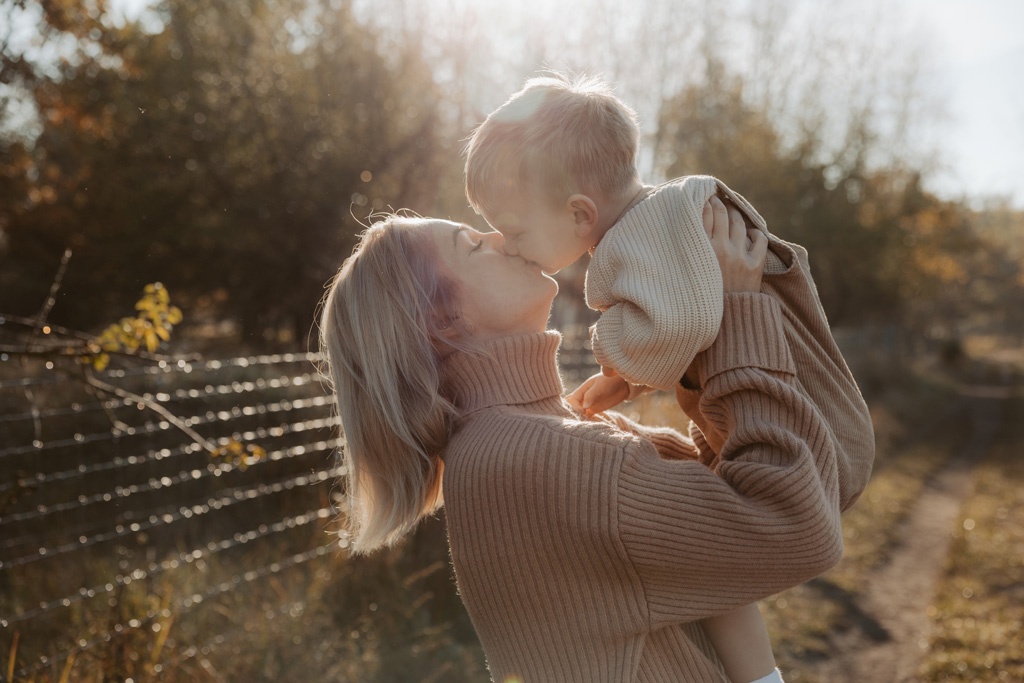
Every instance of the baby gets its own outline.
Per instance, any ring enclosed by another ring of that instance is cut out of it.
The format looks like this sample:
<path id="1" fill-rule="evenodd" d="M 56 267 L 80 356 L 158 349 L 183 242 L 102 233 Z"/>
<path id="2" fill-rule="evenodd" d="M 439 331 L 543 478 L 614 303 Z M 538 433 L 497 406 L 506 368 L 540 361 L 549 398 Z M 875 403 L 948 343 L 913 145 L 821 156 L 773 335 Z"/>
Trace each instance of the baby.
<path id="1" fill-rule="evenodd" d="M 696 355 L 716 340 L 723 311 L 723 284 L 716 257 L 704 229 L 704 210 L 740 211 L 748 225 L 768 238 L 768 250 L 761 292 L 777 299 L 785 312 L 785 337 L 796 362 L 798 384 L 827 419 L 837 454 L 839 487 L 863 486 L 869 473 L 846 463 L 872 461 L 860 454 L 874 450 L 873 430 L 864 400 L 832 337 L 809 272 L 805 250 L 769 235 L 764 221 L 745 199 L 710 176 L 689 176 L 655 187 L 643 184 L 635 164 L 640 136 L 634 113 L 600 81 L 556 76 L 532 79 L 475 130 L 466 147 L 466 192 L 471 204 L 505 239 L 505 251 L 539 265 L 546 273 L 555 273 L 590 252 L 585 291 L 587 305 L 602 313 L 592 330 L 592 349 L 603 371 L 583 383 L 568 399 L 575 408 L 591 416 L 649 389 L 673 390 L 691 422 L 690 432 L 705 464 L 714 469 L 728 434 L 719 434 L 699 415 L 700 390 L 686 374 Z M 755 603 L 701 622 L 730 679 L 736 683 L 780 681 L 765 625 Z"/>

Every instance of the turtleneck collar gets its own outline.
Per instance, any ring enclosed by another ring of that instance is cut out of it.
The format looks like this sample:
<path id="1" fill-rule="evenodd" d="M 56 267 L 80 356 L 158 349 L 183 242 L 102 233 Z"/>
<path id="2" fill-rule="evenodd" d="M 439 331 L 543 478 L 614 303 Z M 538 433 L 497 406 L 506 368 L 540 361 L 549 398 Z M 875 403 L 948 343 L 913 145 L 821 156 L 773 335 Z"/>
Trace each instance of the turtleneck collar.
<path id="1" fill-rule="evenodd" d="M 478 355 L 466 352 L 456 352 L 442 361 L 441 378 L 462 415 L 495 405 L 523 405 L 554 398 L 560 403 L 564 391 L 557 363 L 557 353 L 562 337 L 556 330 L 530 334 L 504 337 L 486 342 L 484 349 L 487 355 Z"/>

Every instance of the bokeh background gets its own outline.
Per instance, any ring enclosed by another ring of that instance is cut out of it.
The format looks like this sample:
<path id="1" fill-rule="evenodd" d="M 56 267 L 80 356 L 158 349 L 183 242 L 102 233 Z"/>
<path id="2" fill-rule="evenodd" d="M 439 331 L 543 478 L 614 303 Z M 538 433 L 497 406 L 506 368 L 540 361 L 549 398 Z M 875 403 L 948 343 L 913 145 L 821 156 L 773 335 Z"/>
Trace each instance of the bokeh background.
<path id="1" fill-rule="evenodd" d="M 373 212 L 402 209 L 483 225 L 463 196 L 461 146 L 473 127 L 531 76 L 547 68 L 602 74 L 639 113 L 643 131 L 641 171 L 649 183 L 691 173 L 715 174 L 753 202 L 776 234 L 807 247 L 824 308 L 875 413 L 880 450 L 875 482 L 848 519 L 848 558 L 837 572 L 763 604 L 788 680 L 1021 680 L 1024 654 L 1011 633 L 1021 619 L 1021 380 L 1024 370 L 1024 50 L 1021 7 L 1011 2 L 743 0 L 522 0 L 0 0 L 0 523 L 4 536 L 0 559 L 0 678 L 19 680 L 226 680 L 487 681 L 481 654 L 451 582 L 441 518 L 396 552 L 350 560 L 330 530 L 336 510 L 338 427 L 316 375 L 315 314 L 324 289 Z M 551 325 L 565 332 L 564 368 L 568 386 L 589 371 L 581 266 L 563 272 Z M 123 339 L 108 367 L 90 346 L 113 323 L 138 335 L 134 349 Z M 683 425 L 669 400 L 657 397 L 626 409 L 645 420 Z M 170 295 L 181 322 L 159 301 L 133 308 L 151 282 Z"/>

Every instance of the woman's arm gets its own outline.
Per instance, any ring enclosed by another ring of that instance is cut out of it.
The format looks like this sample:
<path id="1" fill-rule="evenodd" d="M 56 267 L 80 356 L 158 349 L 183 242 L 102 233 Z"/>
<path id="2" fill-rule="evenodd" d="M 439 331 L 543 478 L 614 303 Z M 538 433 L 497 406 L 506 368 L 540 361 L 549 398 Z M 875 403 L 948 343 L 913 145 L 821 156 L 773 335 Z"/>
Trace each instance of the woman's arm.
<path id="1" fill-rule="evenodd" d="M 836 454 L 826 421 L 797 384 L 795 363 L 785 338 L 782 311 L 778 301 L 758 292 L 767 238 L 754 230 L 748 235 L 734 208 L 730 221 L 723 203 L 713 198 L 709 210 L 717 214 L 708 231 L 721 265 L 725 293 L 722 326 L 714 344 L 696 357 L 687 376 L 703 390 L 699 406 L 704 420 L 725 437 L 714 472 L 659 458 L 652 445 L 637 440 L 628 447 L 619 473 L 618 502 L 620 539 L 645 588 L 653 626 L 719 615 L 810 578 L 835 565 L 842 553 Z"/>
<path id="2" fill-rule="evenodd" d="M 619 538 L 644 587 L 653 627 L 721 614 L 807 580 L 835 565 L 842 553 L 835 452 L 822 416 L 797 387 L 793 359 L 782 337 L 782 315 L 778 303 L 763 294 L 727 295 L 721 338 L 695 360 L 695 376 L 704 389 L 701 410 L 727 436 L 715 472 L 694 463 L 662 459 L 652 444 L 636 438 L 627 445 L 618 475 L 617 502 Z"/>

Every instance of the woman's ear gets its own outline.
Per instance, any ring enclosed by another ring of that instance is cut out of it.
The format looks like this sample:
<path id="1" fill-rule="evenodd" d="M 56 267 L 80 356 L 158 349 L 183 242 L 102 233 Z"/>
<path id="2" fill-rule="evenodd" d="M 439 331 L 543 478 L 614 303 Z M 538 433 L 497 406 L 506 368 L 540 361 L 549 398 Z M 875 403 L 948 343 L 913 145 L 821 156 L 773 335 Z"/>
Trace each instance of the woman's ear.
<path id="1" fill-rule="evenodd" d="M 452 341 L 456 340 L 459 336 L 460 330 L 460 326 L 456 323 L 460 320 L 460 316 L 450 316 L 440 313 L 433 314 L 433 326 L 435 334 L 440 338 L 445 340 Z"/>
<path id="2" fill-rule="evenodd" d="M 433 315 L 433 335 L 440 341 L 451 343 L 455 343 L 466 340 L 473 332 L 473 327 L 460 315 L 449 316 L 442 313 L 435 312 Z"/>
<path id="3" fill-rule="evenodd" d="M 589 196 L 582 194 L 573 194 L 566 200 L 566 207 L 572 215 L 576 237 L 586 238 L 593 232 L 596 227 L 599 216 L 599 211 L 596 204 Z"/>

